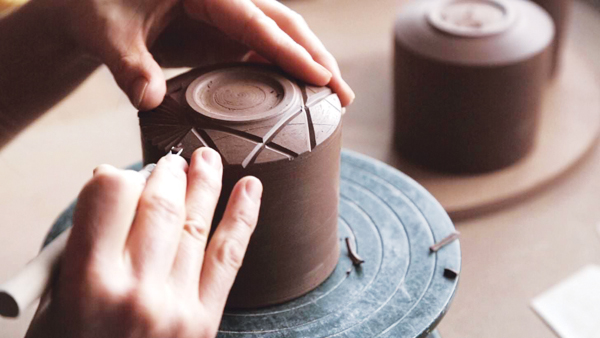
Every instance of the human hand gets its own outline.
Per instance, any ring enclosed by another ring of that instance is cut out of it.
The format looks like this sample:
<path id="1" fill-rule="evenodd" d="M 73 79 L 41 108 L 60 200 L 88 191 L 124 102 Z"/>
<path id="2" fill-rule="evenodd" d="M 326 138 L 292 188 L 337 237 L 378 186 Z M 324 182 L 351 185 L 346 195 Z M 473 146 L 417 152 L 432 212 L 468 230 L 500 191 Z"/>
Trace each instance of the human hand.
<path id="1" fill-rule="evenodd" d="M 153 109 L 161 103 L 166 91 L 164 75 L 149 49 L 158 55 L 158 59 L 166 64 L 181 64 L 182 59 L 187 67 L 203 64 L 212 60 L 225 61 L 239 60 L 250 50 L 276 64 L 294 76 L 309 83 L 320 86 L 329 85 L 338 95 L 343 106 L 349 105 L 354 98 L 354 93 L 342 78 L 336 61 L 308 26 L 301 16 L 275 0 L 41 0 L 37 0 L 59 10 L 59 25 L 73 42 L 91 55 L 98 58 L 109 67 L 117 82 L 136 107 L 142 110 Z"/>
<path id="2" fill-rule="evenodd" d="M 243 178 L 235 185 L 222 220 L 206 249 L 208 235 L 221 187 L 222 165 L 218 153 L 208 148 L 201 148 L 193 154 L 189 168 L 184 159 L 176 155 L 168 155 L 160 160 L 146 183 L 141 173 L 120 170 L 105 164 L 97 168 L 93 177 L 81 192 L 74 214 L 74 225 L 67 244 L 56 283 L 43 300 L 27 334 L 27 338 L 56 337 L 64 338 L 109 337 L 209 338 L 216 335 L 227 297 L 243 258 L 249 240 L 257 221 L 262 189 L 261 181 L 252 177 Z"/>

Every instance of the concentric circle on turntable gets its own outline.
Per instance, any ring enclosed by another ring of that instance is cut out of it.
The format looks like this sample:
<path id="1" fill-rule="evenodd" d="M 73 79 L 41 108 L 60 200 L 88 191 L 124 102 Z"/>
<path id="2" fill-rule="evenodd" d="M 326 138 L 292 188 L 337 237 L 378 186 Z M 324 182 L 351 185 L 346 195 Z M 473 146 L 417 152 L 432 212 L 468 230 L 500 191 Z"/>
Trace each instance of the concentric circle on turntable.
<path id="1" fill-rule="evenodd" d="M 254 337 L 258 338 L 293 337 L 380 337 L 409 338 L 424 337 L 431 333 L 448 309 L 457 287 L 458 278 L 444 277 L 444 269 L 448 268 L 460 273 L 461 263 L 460 245 L 458 241 L 453 242 L 432 254 L 429 247 L 455 231 L 453 223 L 441 206 L 424 188 L 407 176 L 380 161 L 349 151 L 343 151 L 341 170 L 339 228 L 339 238 L 342 250 L 339 261 L 333 273 L 323 284 L 304 296 L 280 305 L 251 310 L 225 311 L 218 338 Z M 57 220 L 48 236 L 47 243 L 72 223 L 72 207 Z M 353 245 L 365 262 L 358 268 L 353 266 L 343 242 L 346 237 L 350 237 Z M 439 337 L 435 332 L 431 337 Z"/>

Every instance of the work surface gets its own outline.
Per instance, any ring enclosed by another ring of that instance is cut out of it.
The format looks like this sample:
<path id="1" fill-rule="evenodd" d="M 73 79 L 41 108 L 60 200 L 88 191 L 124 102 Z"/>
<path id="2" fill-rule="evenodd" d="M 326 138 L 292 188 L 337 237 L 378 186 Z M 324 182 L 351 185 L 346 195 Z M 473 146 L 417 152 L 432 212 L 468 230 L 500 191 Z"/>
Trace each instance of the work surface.
<path id="1" fill-rule="evenodd" d="M 456 223 L 462 235 L 463 268 L 458 292 L 450 311 L 439 327 L 444 338 L 483 337 L 554 337 L 553 333 L 535 314 L 529 306 L 531 299 L 589 263 L 600 264 L 600 149 L 595 148 L 591 156 L 559 183 L 522 203 L 484 217 Z M 0 152 L 0 223 L 3 233 L 0 239 L 0 282 L 10 276 L 36 254 L 47 230 L 57 216 L 77 194 L 96 166 L 102 163 L 126 166 L 142 158 L 136 113 L 114 83 L 110 74 L 103 67 L 79 89 Z M 379 153 L 378 148 L 390 144 L 391 111 L 378 111 L 379 102 L 392 100 L 392 25 L 397 2 L 388 0 L 374 2 L 353 0 L 313 0 L 287 3 L 302 14 L 339 61 L 343 72 L 357 94 L 357 101 L 348 110 L 344 120 L 344 146 L 371 156 Z M 569 33 L 569 44 L 592 62 L 596 72 L 600 73 L 600 42 L 596 39 L 600 28 L 600 14 L 586 4 L 576 3 Z M 0 337 L 21 337 L 32 315 L 31 309 L 24 317 L 16 321 L 0 320 Z M 371 86 L 372 69 L 389 69 L 389 75 L 382 78 L 378 86 Z M 372 131 L 384 134 L 374 139 Z"/>

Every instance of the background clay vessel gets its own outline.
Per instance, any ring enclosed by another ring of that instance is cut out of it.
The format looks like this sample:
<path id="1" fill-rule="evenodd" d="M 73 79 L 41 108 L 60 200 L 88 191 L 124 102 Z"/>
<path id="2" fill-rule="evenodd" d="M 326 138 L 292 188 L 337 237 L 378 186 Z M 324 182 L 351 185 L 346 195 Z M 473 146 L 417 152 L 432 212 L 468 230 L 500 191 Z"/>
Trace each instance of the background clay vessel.
<path id="1" fill-rule="evenodd" d="M 262 181 L 264 189 L 258 225 L 250 243 L 244 262 L 228 299 L 228 306 L 236 308 L 259 307 L 282 302 L 298 297 L 315 288 L 329 276 L 338 261 L 337 215 L 341 142 L 341 106 L 338 98 L 328 87 L 312 87 L 289 78 L 274 67 L 259 65 L 236 64 L 193 70 L 170 80 L 168 84 L 168 93 L 161 105 L 154 110 L 139 113 L 144 159 L 144 163 L 154 163 L 173 147 L 183 149 L 182 156 L 188 161 L 195 148 L 209 146 L 221 154 L 224 164 L 223 191 L 216 213 L 213 229 L 220 219 L 233 186 L 242 176 L 253 175 Z"/>
<path id="2" fill-rule="evenodd" d="M 550 48 L 554 34 L 554 27 L 550 16 L 536 4 L 527 1 L 465 0 L 445 1 L 418 1 L 406 6 L 398 16 L 395 27 L 395 145 L 401 156 L 435 171 L 455 173 L 478 173 L 500 169 L 522 159 L 533 146 L 541 100 L 550 65 Z"/>
<path id="3" fill-rule="evenodd" d="M 555 75 L 560 67 L 561 53 L 564 44 L 567 27 L 573 4 L 573 0 L 532 0 L 549 13 L 554 22 L 556 31 L 555 37 L 552 49 L 553 51 L 551 71 L 551 75 Z"/>

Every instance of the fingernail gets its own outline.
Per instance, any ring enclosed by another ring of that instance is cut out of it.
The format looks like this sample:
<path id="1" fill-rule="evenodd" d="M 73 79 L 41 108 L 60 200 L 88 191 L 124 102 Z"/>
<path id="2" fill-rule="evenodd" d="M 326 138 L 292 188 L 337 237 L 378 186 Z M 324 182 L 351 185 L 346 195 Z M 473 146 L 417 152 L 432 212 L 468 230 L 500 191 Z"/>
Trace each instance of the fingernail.
<path id="1" fill-rule="evenodd" d="M 138 172 L 147 180 L 150 176 L 153 171 L 156 167 L 156 164 L 152 163 L 147 165 L 144 168 Z"/>
<path id="2" fill-rule="evenodd" d="M 256 178 L 251 178 L 246 181 L 245 186 L 245 190 L 250 199 L 255 201 L 261 199 L 262 193 L 263 188 L 261 182 Z"/>
<path id="3" fill-rule="evenodd" d="M 355 100 L 355 96 L 353 93 L 347 105 L 345 106 L 347 106 L 351 105 L 354 101 Z"/>
<path id="4" fill-rule="evenodd" d="M 93 170 L 93 176 L 95 176 L 101 169 L 106 170 L 108 170 L 111 166 L 107 164 L 101 164 Z"/>
<path id="5" fill-rule="evenodd" d="M 315 63 L 320 72 L 325 76 L 329 78 L 330 81 L 333 76 L 333 74 L 326 68 L 320 64 L 316 62 Z"/>
<path id="6" fill-rule="evenodd" d="M 208 164 L 215 169 L 219 169 L 221 165 L 221 160 L 219 154 L 214 150 L 210 148 L 204 148 L 201 155 L 202 155 L 203 160 Z"/>
<path id="7" fill-rule="evenodd" d="M 344 115 L 346 113 L 346 109 L 344 106 L 341 110 L 341 115 Z"/>
<path id="8" fill-rule="evenodd" d="M 252 56 L 254 52 L 253 51 L 249 51 L 245 54 L 244 54 L 240 61 L 243 62 L 248 62 L 248 61 Z"/>
<path id="9" fill-rule="evenodd" d="M 168 165 L 174 165 L 184 170 L 187 170 L 187 162 L 182 156 L 178 155 L 175 153 L 170 152 L 164 156 L 159 162 L 165 160 L 170 164 Z"/>
<path id="10" fill-rule="evenodd" d="M 154 163 L 149 163 L 151 164 L 147 164 L 142 170 L 144 170 L 151 173 L 156 167 L 156 164 Z"/>
<path id="11" fill-rule="evenodd" d="M 146 78 L 142 77 L 141 77 L 137 79 L 136 79 L 133 85 L 133 95 L 132 102 L 137 109 L 139 109 L 142 101 L 143 101 L 148 84 L 149 84 Z"/>

